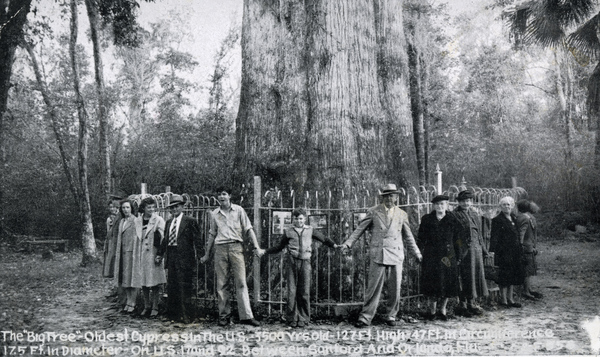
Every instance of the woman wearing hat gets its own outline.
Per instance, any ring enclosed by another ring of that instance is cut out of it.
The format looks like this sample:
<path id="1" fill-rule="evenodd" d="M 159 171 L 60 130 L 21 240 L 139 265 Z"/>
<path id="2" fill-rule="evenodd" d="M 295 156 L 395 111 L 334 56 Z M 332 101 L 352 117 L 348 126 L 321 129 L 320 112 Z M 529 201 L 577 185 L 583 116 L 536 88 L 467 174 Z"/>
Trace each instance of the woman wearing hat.
<path id="1" fill-rule="evenodd" d="M 459 205 L 453 212 L 459 223 L 456 244 L 458 256 L 457 261 L 461 290 L 459 295 L 461 303 L 456 310 L 457 315 L 468 317 L 475 315 L 480 315 L 484 312 L 475 302 L 475 298 L 488 296 L 488 291 L 485 277 L 483 256 L 488 254 L 484 244 L 482 233 L 482 218 L 475 210 L 472 206 L 473 202 L 473 192 L 466 190 L 458 193 L 457 200 Z"/>
<path id="2" fill-rule="evenodd" d="M 140 202 L 139 211 L 143 214 L 135 219 L 136 225 L 142 225 L 142 234 L 140 239 L 136 239 L 134 246 L 134 252 L 133 269 L 139 272 L 135 277 L 133 284 L 136 288 L 141 288 L 144 302 L 144 309 L 140 315 L 147 316 L 154 317 L 158 315 L 159 293 L 159 289 L 161 285 L 166 283 L 166 277 L 162 258 L 157 258 L 157 248 L 159 247 L 164 236 L 165 220 L 156 213 L 157 204 L 153 197 L 147 197 Z"/>
<path id="3" fill-rule="evenodd" d="M 135 303 L 137 295 L 137 291 L 133 284 L 134 276 L 138 271 L 133 269 L 134 244 L 136 240 L 141 239 L 142 228 L 141 225 L 136 225 L 135 216 L 132 211 L 133 206 L 131 200 L 125 200 L 121 202 L 120 211 L 123 218 L 119 222 L 117 241 L 117 247 L 115 263 L 115 275 L 119 287 L 124 289 L 126 297 L 126 305 L 122 312 L 131 313 L 135 310 Z"/>
<path id="4" fill-rule="evenodd" d="M 418 244 L 423 256 L 421 275 L 421 293 L 430 298 L 431 306 L 430 319 L 438 318 L 442 320 L 447 320 L 446 306 L 449 298 L 459 296 L 458 272 L 455 246 L 458 222 L 452 213 L 447 211 L 449 196 L 439 195 L 432 199 L 433 211 L 423 216 L 419 227 Z M 440 311 L 436 314 L 438 298 L 440 302 Z"/>
<path id="5" fill-rule="evenodd" d="M 522 251 L 517 224 L 517 218 L 512 212 L 514 205 L 514 199 L 507 196 L 502 198 L 499 203 L 501 212 L 492 220 L 490 250 L 495 252 L 495 264 L 499 267 L 498 278 L 497 282 L 500 288 L 501 298 L 500 305 L 512 307 L 521 307 L 520 303 L 514 302 L 513 297 L 513 286 L 523 284 L 524 280 L 524 273 L 522 261 Z"/>

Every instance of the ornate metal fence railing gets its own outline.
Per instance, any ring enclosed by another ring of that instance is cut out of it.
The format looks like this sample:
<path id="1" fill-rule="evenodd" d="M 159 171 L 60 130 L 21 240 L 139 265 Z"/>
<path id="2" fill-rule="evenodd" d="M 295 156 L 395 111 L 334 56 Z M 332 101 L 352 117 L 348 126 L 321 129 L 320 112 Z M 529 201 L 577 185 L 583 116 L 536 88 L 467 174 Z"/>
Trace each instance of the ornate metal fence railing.
<path id="1" fill-rule="evenodd" d="M 307 210 L 308 223 L 340 245 L 354 229 L 369 207 L 376 205 L 379 198 L 376 192 L 313 191 L 300 194 L 292 190 L 284 191 L 277 189 L 262 190 L 260 178 L 255 178 L 252 197 L 242 196 L 242 204 L 252 221 L 261 247 L 266 248 L 277 244 L 286 226 L 291 225 L 291 213 L 293 209 L 301 207 Z M 362 305 L 366 286 L 369 236 L 365 233 L 366 237 L 361 238 L 348 253 L 328 248 L 316 242 L 313 248 L 312 265 L 311 302 L 315 315 L 329 315 L 338 310 Z M 285 260 L 282 254 L 266 256 L 260 259 L 254 255 L 250 244 L 245 244 L 246 271 L 249 289 L 255 303 L 263 305 L 268 314 L 283 313 L 287 286 L 284 278 Z M 438 188 L 431 186 L 401 188 L 399 207 L 408 212 L 411 229 L 416 236 L 422 215 L 431 212 L 431 199 L 438 194 Z M 198 220 L 201 231 L 198 244 L 198 258 L 203 254 L 208 235 L 210 214 L 218 205 L 215 197 L 184 194 L 186 201 L 184 212 Z M 475 193 L 474 205 L 484 217 L 491 218 L 497 213 L 499 200 L 506 195 L 518 199 L 527 194 L 522 188 L 502 189 L 467 187 Z M 216 311 L 216 281 L 213 263 L 199 264 L 196 296 L 199 308 L 209 313 Z M 408 253 L 405 258 L 402 288 L 403 308 L 410 309 L 420 295 L 419 266 Z M 160 214 L 167 220 L 169 215 L 167 208 L 173 193 L 167 192 L 153 195 L 157 201 Z M 451 186 L 442 192 L 450 197 L 451 206 L 455 207 L 457 193 L 466 188 L 464 184 L 460 186 Z M 484 237 L 489 245 L 489 225 L 485 225 Z"/>

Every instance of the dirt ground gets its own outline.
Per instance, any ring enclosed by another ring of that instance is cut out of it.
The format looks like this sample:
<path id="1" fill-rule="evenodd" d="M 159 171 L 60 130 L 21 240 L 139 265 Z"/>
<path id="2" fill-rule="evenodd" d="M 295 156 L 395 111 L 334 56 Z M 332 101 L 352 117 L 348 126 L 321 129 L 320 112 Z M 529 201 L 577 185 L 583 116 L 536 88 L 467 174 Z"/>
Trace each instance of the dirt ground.
<path id="1" fill-rule="evenodd" d="M 318 356 L 479 355 L 586 355 L 598 353 L 592 346 L 591 336 L 584 327 L 586 321 L 591 321 L 590 326 L 600 328 L 600 320 L 593 321 L 600 313 L 600 258 L 600 241 L 572 237 L 540 244 L 538 258 L 539 274 L 533 284 L 545 295 L 541 301 L 523 301 L 523 308 L 499 308 L 493 303 L 487 306 L 485 316 L 470 318 L 459 317 L 447 321 L 428 321 L 421 319 L 394 328 L 379 324 L 360 330 L 347 321 L 321 321 L 302 329 L 292 329 L 279 322 L 265 323 L 259 328 L 236 324 L 220 329 L 212 319 L 203 319 L 188 325 L 168 321 L 164 318 L 146 319 L 121 314 L 107 296 L 112 282 L 99 277 L 99 267 L 80 268 L 78 253 L 55 253 L 52 258 L 43 259 L 40 253 L 17 253 L 4 246 L 0 251 L 0 355 L 112 356 L 167 356 L 171 355 L 210 356 Z M 592 340 L 600 343 L 600 329 Z"/>

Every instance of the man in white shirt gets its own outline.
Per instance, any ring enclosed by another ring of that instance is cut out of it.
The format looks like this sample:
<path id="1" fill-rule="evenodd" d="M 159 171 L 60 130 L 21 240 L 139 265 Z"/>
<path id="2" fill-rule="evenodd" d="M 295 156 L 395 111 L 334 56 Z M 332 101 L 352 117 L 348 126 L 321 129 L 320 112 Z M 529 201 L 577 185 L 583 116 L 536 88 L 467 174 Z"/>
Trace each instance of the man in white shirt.
<path id="1" fill-rule="evenodd" d="M 238 205 L 231 204 L 231 189 L 220 186 L 217 190 L 217 197 L 220 207 L 212 211 L 209 234 L 205 255 L 201 259 L 201 263 L 208 262 L 214 245 L 215 270 L 217 281 L 217 287 L 219 318 L 219 326 L 225 326 L 230 323 L 231 315 L 230 297 L 228 286 L 230 270 L 233 277 L 235 286 L 239 317 L 241 323 L 253 326 L 260 326 L 259 322 L 255 320 L 250 305 L 248 289 L 246 281 L 246 274 L 243 250 L 243 236 L 248 234 L 256 250 L 261 251 L 251 223 L 244 209 Z"/>

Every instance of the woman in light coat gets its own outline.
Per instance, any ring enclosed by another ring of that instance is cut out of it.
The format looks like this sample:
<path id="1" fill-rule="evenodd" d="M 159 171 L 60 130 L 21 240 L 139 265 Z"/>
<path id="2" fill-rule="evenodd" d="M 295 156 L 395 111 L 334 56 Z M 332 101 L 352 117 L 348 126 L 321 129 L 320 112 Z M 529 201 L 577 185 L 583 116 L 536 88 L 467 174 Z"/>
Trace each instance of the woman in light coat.
<path id="1" fill-rule="evenodd" d="M 141 237 L 135 241 L 134 248 L 134 253 L 133 268 L 138 271 L 133 282 L 134 286 L 142 289 L 144 304 L 144 309 L 140 315 L 154 317 L 158 315 L 158 310 L 160 291 L 160 286 L 166 283 L 166 278 L 163 261 L 161 257 L 157 257 L 157 250 L 164 236 L 165 222 L 163 218 L 156 213 L 157 203 L 152 197 L 148 197 L 142 200 L 139 210 L 143 215 L 136 218 L 136 226 L 142 226 L 142 232 Z"/>
<path id="2" fill-rule="evenodd" d="M 132 211 L 133 207 L 132 202 L 128 200 L 121 201 L 120 211 L 123 218 L 119 221 L 119 225 L 117 239 L 117 244 L 115 260 L 115 276 L 117 281 L 118 287 L 124 289 L 126 297 L 126 304 L 122 311 L 126 313 L 132 313 L 135 309 L 135 303 L 137 295 L 137 290 L 133 283 L 137 279 L 136 275 L 140 271 L 133 268 L 134 255 L 134 248 L 135 242 L 141 239 L 142 228 L 141 225 L 136 225 L 135 216 Z"/>

